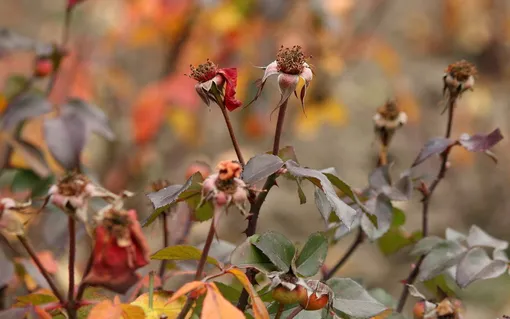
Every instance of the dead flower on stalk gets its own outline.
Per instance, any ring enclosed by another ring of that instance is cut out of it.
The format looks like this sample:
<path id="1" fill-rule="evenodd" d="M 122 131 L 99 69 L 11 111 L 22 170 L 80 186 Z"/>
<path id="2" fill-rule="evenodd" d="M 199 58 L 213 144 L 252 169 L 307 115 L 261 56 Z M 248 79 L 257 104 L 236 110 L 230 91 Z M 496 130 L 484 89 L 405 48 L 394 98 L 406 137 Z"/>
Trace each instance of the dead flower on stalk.
<path id="1" fill-rule="evenodd" d="M 405 112 L 401 111 L 396 101 L 394 100 L 388 100 L 385 104 L 378 108 L 376 113 L 373 118 L 376 133 L 380 141 L 383 146 L 388 146 L 396 130 L 406 124 L 407 120 L 407 115 Z"/>
<path id="2" fill-rule="evenodd" d="M 281 97 L 276 109 L 289 99 L 290 95 L 294 92 L 297 97 L 296 89 L 300 79 L 303 79 L 305 83 L 301 89 L 299 97 L 304 112 L 304 99 L 309 85 L 313 77 L 313 73 L 300 46 L 294 46 L 291 48 L 285 48 L 282 46 L 277 54 L 276 60 L 272 62 L 267 66 L 262 68 L 265 69 L 263 77 L 259 81 L 259 88 L 255 97 L 248 105 L 254 102 L 261 94 L 267 79 L 271 76 L 278 75 L 278 83 L 281 95 Z"/>

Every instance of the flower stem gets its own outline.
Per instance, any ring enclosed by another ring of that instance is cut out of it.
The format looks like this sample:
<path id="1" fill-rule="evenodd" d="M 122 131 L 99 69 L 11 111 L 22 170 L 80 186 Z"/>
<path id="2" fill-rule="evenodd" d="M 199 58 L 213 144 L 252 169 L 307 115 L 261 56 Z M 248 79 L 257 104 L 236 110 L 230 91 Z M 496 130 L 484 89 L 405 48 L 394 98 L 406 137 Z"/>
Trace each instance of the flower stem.
<path id="1" fill-rule="evenodd" d="M 452 148 L 450 146 L 441 154 L 442 162 L 439 170 L 435 178 L 426 191 L 423 191 L 422 208 L 422 234 L 423 238 L 428 237 L 428 216 L 430 201 L 435 189 L 446 174 L 447 169 L 448 157 Z M 418 276 L 421 265 L 426 255 L 422 255 L 405 281 L 406 284 L 399 299 L 396 311 L 400 314 L 402 312 L 409 294 L 409 287 L 406 285 L 410 285 L 414 283 Z M 449 110 L 448 115 L 447 127 L 445 135 L 446 139 L 450 137 L 453 124 L 454 111 L 458 95 L 454 95 L 450 94 L 448 101 L 448 106 Z"/>
<path id="2" fill-rule="evenodd" d="M 201 257 L 199 261 L 195 275 L 195 280 L 200 280 L 202 276 L 205 265 L 211 245 L 215 235 L 214 220 L 212 220 L 208 235 L 203 249 Z M 186 302 L 181 311 L 177 317 L 177 319 L 184 319 L 190 310 L 192 306 L 194 301 L 189 296 Z"/>
<path id="3" fill-rule="evenodd" d="M 333 266 L 331 270 L 324 275 L 323 280 L 325 281 L 331 278 L 347 261 L 353 254 L 364 240 L 364 236 L 363 231 L 361 227 L 359 227 L 356 237 L 355 241 L 353 242 L 348 250 L 342 258 Z"/>
<path id="4" fill-rule="evenodd" d="M 213 85 L 211 91 L 214 95 L 216 101 L 219 106 L 224 118 L 230 137 L 237 156 L 240 163 L 244 167 L 245 163 L 244 159 L 242 155 L 241 150 L 233 129 L 228 112 L 226 108 L 220 93 L 218 89 L 215 85 Z"/>
<path id="5" fill-rule="evenodd" d="M 92 250 L 89 258 L 90 259 L 88 259 L 86 267 L 83 274 L 82 279 L 79 285 L 76 297 L 76 302 L 79 302 L 82 298 L 86 288 L 87 288 L 87 284 L 83 281 L 90 271 L 92 267 L 93 261 L 93 252 Z"/>
<path id="6" fill-rule="evenodd" d="M 169 246 L 169 239 L 168 218 L 167 213 L 166 211 L 161 214 L 162 218 L 163 236 L 163 248 Z M 162 260 L 160 266 L 159 272 L 159 276 L 161 281 L 161 285 L 163 285 L 165 280 L 164 278 L 167 262 L 167 260 Z"/>
<path id="7" fill-rule="evenodd" d="M 298 315 L 303 309 L 301 306 L 298 306 L 287 318 L 287 319 L 291 319 Z"/>
<path id="8" fill-rule="evenodd" d="M 274 318 L 275 319 L 280 319 L 284 310 L 285 306 L 284 304 L 280 303 L 279 302 L 279 307 L 277 312 Z"/>
<path id="9" fill-rule="evenodd" d="M 76 311 L 74 297 L 74 292 L 75 284 L 74 280 L 75 274 L 76 245 L 76 223 L 73 217 L 70 214 L 68 217 L 68 224 L 70 240 L 69 245 L 69 260 L 68 264 L 69 274 L 69 278 L 68 301 L 67 306 L 68 314 L 70 319 L 76 319 Z"/>
<path id="10" fill-rule="evenodd" d="M 46 270 L 42 264 L 39 258 L 25 236 L 21 235 L 16 236 L 20 242 L 33 260 L 41 273 L 48 283 L 53 293 L 57 298 L 62 305 L 66 304 L 64 298 L 57 288 L 52 278 Z"/>
<path id="11" fill-rule="evenodd" d="M 54 68 L 50 78 L 46 92 L 47 95 L 50 95 L 55 83 L 59 73 L 61 64 L 63 58 L 62 51 L 68 42 L 69 36 L 70 27 L 72 16 L 73 7 L 67 7 L 65 12 L 63 32 L 62 35 L 61 44 L 59 48 L 53 48 L 59 51 L 54 53 L 58 56 L 54 60 Z"/>
<path id="12" fill-rule="evenodd" d="M 276 183 L 278 175 L 274 173 L 267 178 L 263 187 L 262 192 L 260 192 L 251 205 L 250 212 L 250 216 L 247 228 L 245 232 L 247 237 L 249 237 L 255 234 L 260 210 L 270 190 Z M 280 143 L 288 100 L 286 100 L 280 107 L 278 115 L 278 118 L 276 127 L 272 154 L 277 156 L 280 148 Z M 248 303 L 249 294 L 244 288 L 238 302 L 237 307 L 242 311 L 244 311 Z M 247 271 L 247 276 L 253 283 L 256 273 L 252 268 Z"/>

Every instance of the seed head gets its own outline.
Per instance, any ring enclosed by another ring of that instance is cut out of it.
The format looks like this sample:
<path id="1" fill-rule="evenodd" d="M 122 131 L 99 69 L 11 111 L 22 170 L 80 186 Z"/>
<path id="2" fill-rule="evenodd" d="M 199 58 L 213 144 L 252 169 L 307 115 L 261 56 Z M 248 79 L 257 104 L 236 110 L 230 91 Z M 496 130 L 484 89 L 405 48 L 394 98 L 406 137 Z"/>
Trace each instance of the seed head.
<path id="1" fill-rule="evenodd" d="M 83 193 L 89 181 L 87 177 L 83 175 L 79 174 L 72 173 L 63 177 L 58 183 L 58 193 L 64 196 L 77 196 Z"/>
<path id="2" fill-rule="evenodd" d="M 276 60 L 277 64 L 277 71 L 289 74 L 297 75 L 302 73 L 304 68 L 304 63 L 306 62 L 305 55 L 303 54 L 301 46 L 293 46 L 291 49 L 281 46 L 277 54 Z"/>
<path id="3" fill-rule="evenodd" d="M 119 210 L 113 208 L 105 212 L 103 222 L 103 226 L 107 229 L 108 233 L 116 238 L 119 246 L 126 246 L 130 244 L 129 226 L 131 225 L 131 221 L 128 216 L 127 211 Z M 125 243 L 125 245 L 122 244 Z"/>
<path id="4" fill-rule="evenodd" d="M 449 74 L 450 75 L 455 79 L 461 82 L 467 81 L 471 75 L 473 77 L 477 75 L 477 70 L 475 66 L 469 62 L 465 60 L 460 60 L 462 61 L 459 61 L 449 65 L 445 71 L 445 73 Z"/>
<path id="5" fill-rule="evenodd" d="M 385 120 L 392 121 L 396 120 L 398 118 L 401 111 L 397 104 L 395 100 L 388 100 L 386 103 L 378 108 L 377 111 Z"/>
<path id="6" fill-rule="evenodd" d="M 190 77 L 201 83 L 204 82 L 208 81 L 212 79 L 216 76 L 218 69 L 218 68 L 213 62 L 208 59 L 205 63 L 198 65 L 196 68 L 192 65 L 190 65 L 191 74 Z"/>

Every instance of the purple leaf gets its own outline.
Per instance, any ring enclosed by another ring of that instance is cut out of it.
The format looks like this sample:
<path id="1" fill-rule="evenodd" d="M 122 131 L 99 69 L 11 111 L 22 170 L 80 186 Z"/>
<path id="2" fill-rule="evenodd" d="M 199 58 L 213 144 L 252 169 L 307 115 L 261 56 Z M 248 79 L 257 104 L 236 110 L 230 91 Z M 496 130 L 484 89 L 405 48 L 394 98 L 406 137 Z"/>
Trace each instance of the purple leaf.
<path id="1" fill-rule="evenodd" d="M 22 122 L 27 119 L 42 115 L 51 111 L 51 104 L 45 97 L 31 93 L 26 93 L 16 98 L 10 102 L 0 122 L 0 126 L 5 130 L 10 130 L 14 129 Z"/>
<path id="2" fill-rule="evenodd" d="M 413 185 L 410 174 L 410 169 L 401 174 L 400 178 L 397 182 L 386 195 L 392 200 L 397 201 L 406 201 L 410 199 L 412 195 Z"/>
<path id="3" fill-rule="evenodd" d="M 46 119 L 44 122 L 44 135 L 49 149 L 54 158 L 67 170 L 71 170 L 79 167 L 81 153 L 85 145 L 86 139 L 86 126 L 82 119 L 77 114 L 67 113 L 55 118 Z"/>
<path id="4" fill-rule="evenodd" d="M 362 215 L 361 224 L 363 230 L 371 241 L 377 239 L 386 233 L 389 229 L 391 225 L 393 214 L 393 208 L 390 199 L 382 193 L 375 198 L 373 198 L 366 202 L 366 206 L 369 210 L 371 214 L 376 217 L 377 221 L 377 226 L 375 226 L 369 218 L 367 214 Z"/>
<path id="5" fill-rule="evenodd" d="M 102 136 L 106 139 L 110 141 L 115 140 L 115 135 L 112 130 L 109 124 L 109 120 L 105 114 L 100 108 L 93 104 L 89 103 L 77 98 L 70 98 L 67 103 L 62 106 L 62 115 L 73 114 L 77 114 L 82 120 L 84 122 L 87 129 L 87 133 L 92 132 L 96 133 Z"/>
<path id="6" fill-rule="evenodd" d="M 485 152 L 487 151 L 503 139 L 502 135 L 499 128 L 486 135 L 480 134 L 476 134 L 470 137 L 467 133 L 460 135 L 459 142 L 466 150 L 474 152 Z"/>
<path id="7" fill-rule="evenodd" d="M 249 160 L 243 169 L 242 175 L 242 179 L 248 184 L 252 184 L 266 178 L 280 169 L 284 164 L 282 160 L 278 157 L 273 155 L 267 154 L 262 154 L 254 157 Z"/>
<path id="8" fill-rule="evenodd" d="M 30 167 L 39 177 L 44 178 L 48 177 L 51 173 L 43 154 L 41 150 L 34 145 L 30 143 L 23 140 L 11 138 L 4 139 L 7 141 L 6 150 L 2 158 L 4 166 L 2 167 L 9 167 L 9 159 L 13 150 L 22 157 Z"/>
<path id="9" fill-rule="evenodd" d="M 385 165 L 378 167 L 370 174 L 369 179 L 369 183 L 370 187 L 376 190 L 380 190 L 386 187 L 392 186 L 391 185 L 391 178 L 389 172 L 389 165 Z"/>
<path id="10" fill-rule="evenodd" d="M 421 150 L 411 167 L 415 167 L 430 157 L 436 154 L 440 154 L 446 150 L 449 147 L 455 144 L 456 142 L 450 139 L 438 137 L 439 138 L 434 138 L 428 141 Z"/>
<path id="11" fill-rule="evenodd" d="M 480 247 L 475 247 L 468 251 L 459 263 L 457 267 L 456 276 L 456 281 L 460 288 L 464 288 L 474 281 L 494 278 L 498 277 L 507 271 L 508 265 L 506 261 L 500 260 L 492 260 L 484 249 Z"/>
<path id="12" fill-rule="evenodd" d="M 11 53 L 17 50 L 22 51 L 26 51 L 31 50 L 35 48 L 35 41 L 29 38 L 16 33 L 6 28 L 0 28 L 0 57 Z"/>

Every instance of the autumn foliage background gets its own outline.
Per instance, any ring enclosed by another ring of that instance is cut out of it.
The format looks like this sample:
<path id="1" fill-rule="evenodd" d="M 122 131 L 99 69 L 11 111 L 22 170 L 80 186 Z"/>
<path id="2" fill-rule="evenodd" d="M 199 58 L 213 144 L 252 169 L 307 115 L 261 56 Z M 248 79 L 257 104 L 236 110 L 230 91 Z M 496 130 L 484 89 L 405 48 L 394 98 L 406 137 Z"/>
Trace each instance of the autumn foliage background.
<path id="1" fill-rule="evenodd" d="M 75 13 L 70 35 L 70 55 L 65 61 L 50 99 L 56 102 L 71 94 L 97 103 L 110 118 L 117 137 L 113 144 L 98 138 L 87 143 L 84 161 L 93 175 L 114 192 L 128 189 L 138 194 L 128 202 L 143 217 L 151 213 L 151 205 L 143 195 L 152 180 L 163 177 L 177 183 L 183 183 L 185 167 L 198 158 L 214 166 L 219 160 L 235 158 L 219 109 L 213 105 L 209 111 L 194 91 L 194 81 L 185 76 L 191 64 L 198 64 L 209 58 L 223 67 L 238 67 L 238 98 L 248 102 L 256 93 L 255 81 L 261 72 L 252 66 L 266 65 L 280 46 L 301 45 L 308 55 L 316 76 L 310 88 L 305 117 L 296 99 L 291 99 L 283 137 L 284 145 L 293 145 L 302 163 L 315 168 L 335 166 L 339 174 L 353 186 L 363 186 L 378 157 L 372 120 L 375 109 L 393 96 L 409 117 L 408 124 L 396 134 L 389 153 L 396 172 L 408 167 L 425 141 L 443 131 L 441 80 L 444 69 L 450 62 L 464 58 L 476 64 L 480 74 L 475 91 L 460 100 L 453 129 L 454 137 L 463 132 L 488 132 L 495 127 L 501 128 L 503 135 L 509 136 L 510 115 L 508 90 L 510 67 L 507 57 L 510 38 L 510 4 L 503 1 L 475 0 L 435 0 L 425 1 L 393 0 L 307 0 L 291 1 L 269 0 L 129 0 L 86 0 Z M 508 240 L 510 197 L 509 139 L 504 139 L 495 149 L 500 160 L 496 167 L 489 159 L 457 148 L 451 154 L 452 169 L 437 191 L 430 211 L 431 233 L 442 235 L 446 225 L 465 232 L 472 223 L 490 231 L 494 237 Z M 300 206 L 294 190 L 282 180 L 279 187 L 269 195 L 260 218 L 258 231 L 275 230 L 295 241 L 303 241 L 312 232 L 324 229 L 324 225 L 312 201 Z M 0 24 L 42 41 L 58 41 L 62 25 L 64 1 L 2 0 L 0 4 Z M 342 270 L 342 276 L 363 277 L 367 286 L 385 286 L 394 295 L 398 295 L 412 259 L 404 251 L 386 258 L 375 245 L 365 244 Z M 276 117 L 269 117 L 279 91 L 267 89 L 255 105 L 230 113 L 246 158 L 269 150 Z M 467 318 L 484 318 L 510 312 L 510 281 L 505 277 L 473 284 L 462 293 L 469 308 Z M 68 237 L 66 220 L 58 214 L 45 214 L 28 233 L 37 249 L 51 247 L 59 280 L 67 280 L 65 260 L 61 254 Z M 12 72 L 30 74 L 32 59 L 31 54 L 16 54 L 0 60 L 0 88 Z M 232 214 L 221 220 L 218 236 L 237 245 L 246 237 L 241 232 L 247 227 L 242 216 Z M 410 232 L 419 228 L 419 201 L 398 204 L 408 215 L 406 227 Z M 23 131 L 27 139 L 45 148 L 40 132 L 41 120 L 33 120 Z M 203 242 L 208 224 L 196 224 L 191 233 L 190 244 Z M 160 227 L 154 226 L 144 229 L 154 250 L 160 248 Z M 350 241 L 345 240 L 330 249 L 326 263 L 335 261 Z M 89 248 L 85 246 L 78 249 L 78 262 L 84 263 Z M 9 193 L 8 180 L 0 181 L 5 194 Z M 25 166 L 20 157 L 14 157 L 14 165 Z M 168 281 L 168 287 L 177 287 L 180 282 Z M 54 160 L 49 162 L 53 169 L 61 170 Z M 434 164 L 425 162 L 423 170 Z M 276 88 L 274 79 L 267 84 Z"/>

